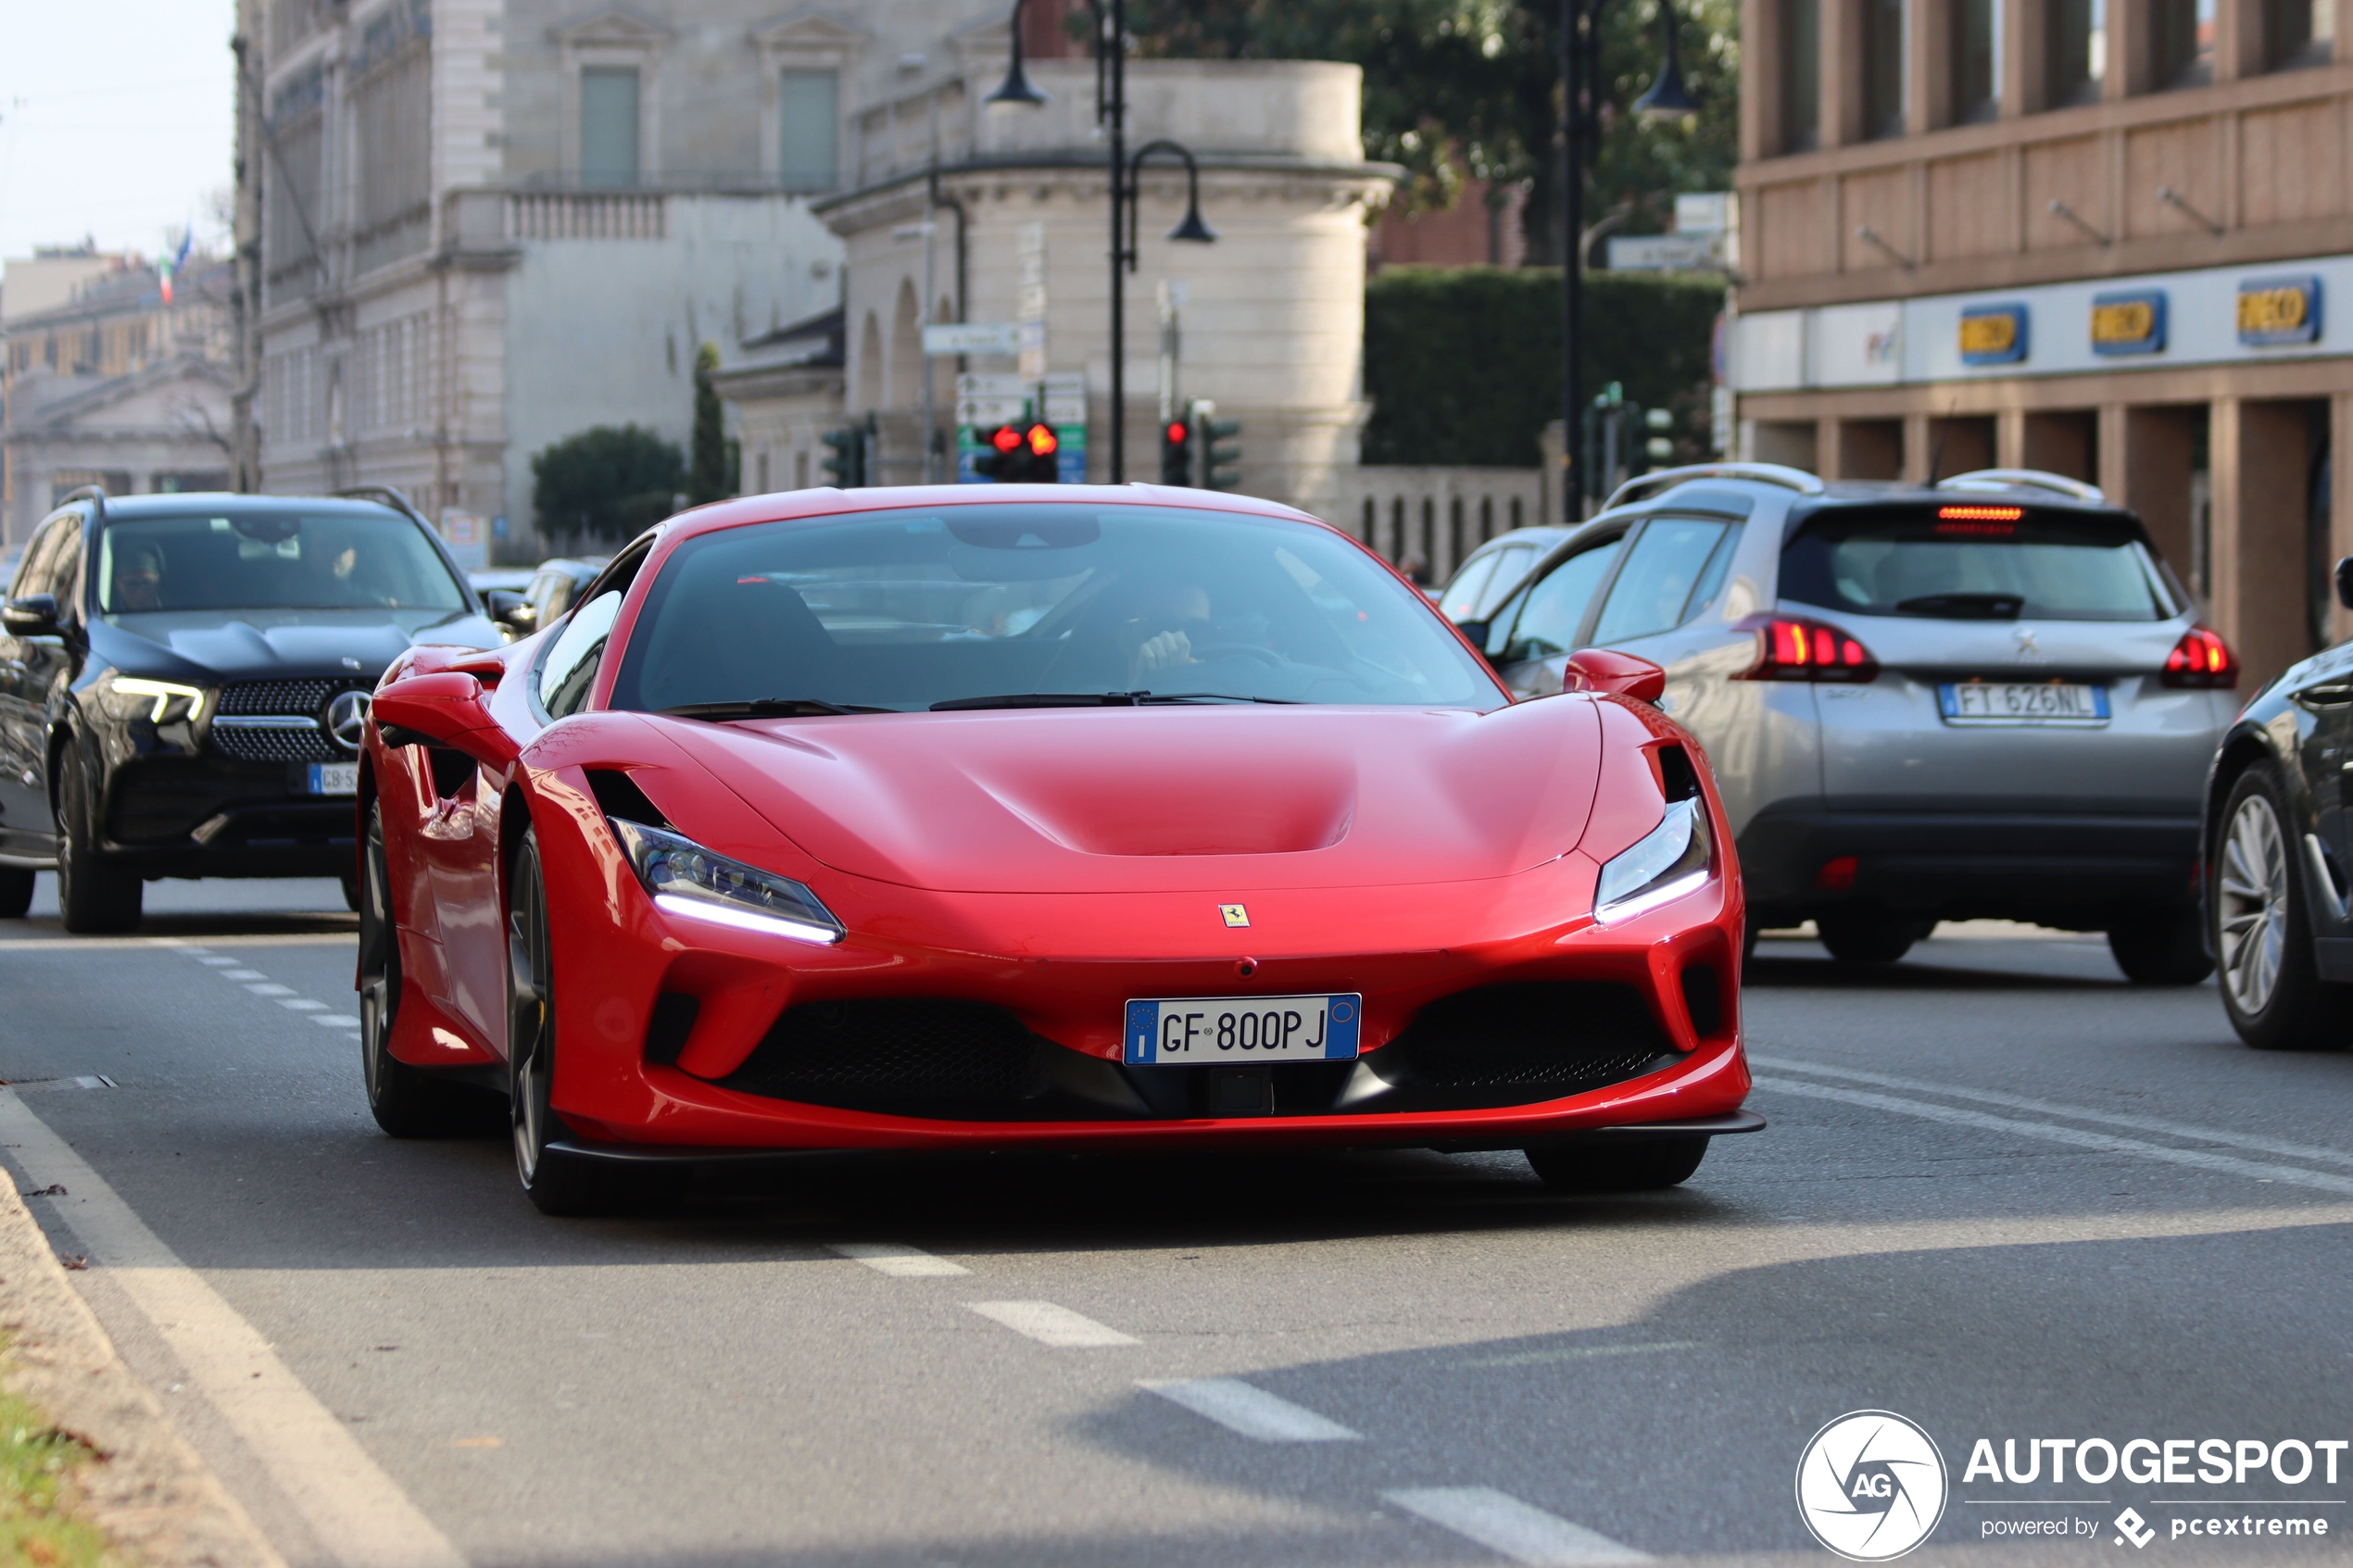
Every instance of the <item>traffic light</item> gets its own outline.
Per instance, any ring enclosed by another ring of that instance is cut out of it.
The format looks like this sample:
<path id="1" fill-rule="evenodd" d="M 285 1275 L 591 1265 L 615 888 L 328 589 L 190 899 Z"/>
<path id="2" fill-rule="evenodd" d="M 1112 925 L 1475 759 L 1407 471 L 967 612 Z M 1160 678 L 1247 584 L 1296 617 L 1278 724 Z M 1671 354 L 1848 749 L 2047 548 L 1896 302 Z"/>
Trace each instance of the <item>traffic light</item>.
<path id="1" fill-rule="evenodd" d="M 1160 480 L 1164 485 L 1189 487 L 1193 484 L 1191 440 L 1191 430 L 1186 419 L 1172 419 L 1162 426 Z"/>
<path id="2" fill-rule="evenodd" d="M 1198 421 L 1196 427 L 1202 444 L 1202 479 L 1204 487 L 1214 490 L 1230 490 L 1238 487 L 1240 482 L 1239 465 L 1241 459 L 1241 449 L 1230 441 L 1240 433 L 1240 421 L 1208 419 Z"/>
<path id="3" fill-rule="evenodd" d="M 988 449 L 974 460 L 974 470 L 983 478 L 998 483 L 1053 483 L 1059 482 L 1058 438 L 1052 427 L 1039 421 L 1026 425 L 1009 424 L 998 427 L 984 439 Z"/>
<path id="4" fill-rule="evenodd" d="M 820 440 L 828 452 L 822 463 L 823 470 L 835 485 L 843 488 L 865 487 L 866 483 L 868 432 L 863 427 L 854 425 L 824 433 Z"/>

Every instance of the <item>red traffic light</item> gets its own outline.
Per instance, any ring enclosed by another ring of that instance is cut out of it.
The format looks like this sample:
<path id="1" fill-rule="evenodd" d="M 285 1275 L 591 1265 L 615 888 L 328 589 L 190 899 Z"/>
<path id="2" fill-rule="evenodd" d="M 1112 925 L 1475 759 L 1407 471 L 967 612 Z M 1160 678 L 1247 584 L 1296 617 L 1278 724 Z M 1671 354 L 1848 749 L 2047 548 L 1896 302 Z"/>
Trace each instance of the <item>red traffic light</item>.
<path id="1" fill-rule="evenodd" d="M 1188 427 L 1181 421 L 1173 421 L 1165 427 L 1164 440 L 1171 445 L 1181 445 L 1188 441 Z"/>
<path id="2" fill-rule="evenodd" d="M 1026 442 L 1033 453 L 1040 457 L 1052 455 L 1058 448 L 1058 439 L 1051 428 L 1041 423 L 1031 426 L 1026 434 Z"/>
<path id="3" fill-rule="evenodd" d="M 995 431 L 988 438 L 990 444 L 1000 452 L 1011 454 L 1023 445 L 1023 434 L 1011 426 L 1003 426 Z"/>

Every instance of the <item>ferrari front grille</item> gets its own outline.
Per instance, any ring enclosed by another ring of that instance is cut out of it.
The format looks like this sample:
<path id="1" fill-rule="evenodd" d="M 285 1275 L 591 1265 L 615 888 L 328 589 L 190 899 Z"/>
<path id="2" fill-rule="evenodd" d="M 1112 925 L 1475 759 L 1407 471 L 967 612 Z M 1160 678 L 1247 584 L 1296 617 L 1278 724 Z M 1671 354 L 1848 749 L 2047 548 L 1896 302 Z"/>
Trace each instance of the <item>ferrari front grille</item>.
<path id="1" fill-rule="evenodd" d="M 913 1114 L 934 1110 L 1016 1111 L 1047 1090 L 1038 1038 L 1009 1012 L 984 1004 L 922 998 L 891 998 L 806 1004 L 787 1010 L 723 1086 L 761 1096 L 836 1108 Z"/>
<path id="2" fill-rule="evenodd" d="M 1638 1077 L 1672 1055 L 1670 1042 L 1635 986 L 1608 981 L 1490 985 L 1442 998 L 1424 1008 L 1405 1032 L 1376 1054 L 1384 1076 L 1410 1090 L 1491 1104 L 1529 1103 L 1574 1094 Z"/>

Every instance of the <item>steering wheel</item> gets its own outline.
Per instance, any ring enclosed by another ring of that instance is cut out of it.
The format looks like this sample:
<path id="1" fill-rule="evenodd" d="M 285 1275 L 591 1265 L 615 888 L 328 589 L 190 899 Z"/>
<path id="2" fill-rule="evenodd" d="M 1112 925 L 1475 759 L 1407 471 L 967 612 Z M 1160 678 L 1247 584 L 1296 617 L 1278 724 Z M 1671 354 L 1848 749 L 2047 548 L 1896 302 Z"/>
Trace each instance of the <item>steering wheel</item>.
<path id="1" fill-rule="evenodd" d="M 1190 650 L 1193 662 L 1207 663 L 1225 657 L 1240 656 L 1255 659 L 1272 667 L 1278 667 L 1288 662 L 1282 656 L 1262 646 L 1239 643 L 1220 643 L 1197 646 Z"/>

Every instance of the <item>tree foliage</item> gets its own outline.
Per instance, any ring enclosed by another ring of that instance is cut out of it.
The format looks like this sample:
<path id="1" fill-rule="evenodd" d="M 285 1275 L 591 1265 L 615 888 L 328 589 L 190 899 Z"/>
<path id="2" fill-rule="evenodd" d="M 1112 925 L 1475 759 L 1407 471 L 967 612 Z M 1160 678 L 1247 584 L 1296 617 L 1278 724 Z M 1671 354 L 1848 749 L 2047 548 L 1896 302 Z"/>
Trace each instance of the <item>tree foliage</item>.
<path id="1" fill-rule="evenodd" d="M 1567 250 L 1560 232 L 1559 0 L 1132 0 L 1128 15 L 1141 52 L 1174 56 L 1336 59 L 1360 64 L 1365 72 L 1364 119 L 1367 155 L 1408 169 L 1407 201 L 1421 207 L 1452 205 L 1465 175 L 1528 189 L 1525 220 L 1530 261 L 1557 262 Z M 1660 59 L 1659 0 L 1600 0 L 1601 78 L 1595 104 L 1602 135 L 1587 159 L 1586 223 L 1623 207 L 1625 232 L 1660 232 L 1678 192 L 1727 189 L 1737 155 L 1738 0 L 1676 0 L 1677 35 L 1685 79 L 1705 108 L 1689 122 L 1648 122 L 1631 114 L 1629 106 L 1649 87 Z"/>
<path id="2" fill-rule="evenodd" d="M 698 351 L 695 368 L 694 412 L 687 491 L 689 504 L 698 506 L 736 495 L 738 466 L 730 462 L 729 443 L 724 434 L 722 402 L 712 380 L 721 361 L 717 345 L 705 341 Z"/>
<path id="3" fill-rule="evenodd" d="M 541 535 L 553 539 L 579 535 L 615 542 L 624 540 L 669 514 L 686 480 L 686 464 L 677 445 L 631 423 L 621 427 L 598 426 L 551 445 L 533 457 L 535 524 Z"/>

